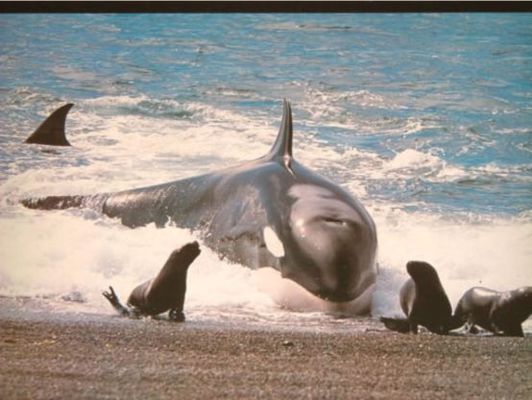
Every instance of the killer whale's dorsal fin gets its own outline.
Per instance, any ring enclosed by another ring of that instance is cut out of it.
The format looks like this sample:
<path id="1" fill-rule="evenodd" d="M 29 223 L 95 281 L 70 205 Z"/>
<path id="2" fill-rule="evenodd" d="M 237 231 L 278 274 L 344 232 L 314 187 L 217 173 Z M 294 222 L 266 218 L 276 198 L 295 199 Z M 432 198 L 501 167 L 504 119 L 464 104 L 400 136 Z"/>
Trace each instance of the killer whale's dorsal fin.
<path id="1" fill-rule="evenodd" d="M 25 141 L 25 143 L 50 145 L 59 146 L 70 146 L 70 144 L 66 138 L 65 133 L 65 125 L 66 117 L 73 104 L 69 103 L 55 110 Z"/>
<path id="2" fill-rule="evenodd" d="M 290 161 L 292 157 L 292 140 L 293 136 L 292 115 L 290 103 L 285 98 L 283 101 L 283 114 L 280 129 L 277 138 L 268 155 L 268 159 L 280 158 L 284 160 L 285 165 L 289 166 Z"/>

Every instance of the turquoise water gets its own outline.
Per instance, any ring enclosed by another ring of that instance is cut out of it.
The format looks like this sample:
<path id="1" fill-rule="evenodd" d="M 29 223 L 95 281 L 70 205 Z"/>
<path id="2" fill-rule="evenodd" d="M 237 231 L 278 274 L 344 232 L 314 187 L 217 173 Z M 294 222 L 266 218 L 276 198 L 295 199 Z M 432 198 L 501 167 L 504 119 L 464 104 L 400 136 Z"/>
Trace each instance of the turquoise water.
<path id="1" fill-rule="evenodd" d="M 3 15 L 0 20 L 1 50 L 0 100 L 2 107 L 3 143 L 21 139 L 39 119 L 38 113 L 53 100 L 80 102 L 105 96 L 147 97 L 145 102 L 131 106 L 116 103 L 106 108 L 106 113 L 202 121 L 201 116 L 175 105 L 194 101 L 252 116 L 267 114 L 273 122 L 279 118 L 279 102 L 284 96 L 292 101 L 300 137 L 311 134 L 336 149 L 352 147 L 388 158 L 410 148 L 435 156 L 447 165 L 459 168 L 463 173 L 453 179 L 434 181 L 426 177 L 425 171 L 392 182 L 367 176 L 368 196 L 381 199 L 419 202 L 419 208 L 515 214 L 530 210 L 532 191 L 531 95 L 532 91 L 532 14 L 384 14 L 234 15 L 228 14 L 152 15 Z"/>
<path id="2" fill-rule="evenodd" d="M 418 257 L 435 263 L 448 283 L 453 303 L 466 288 L 481 283 L 503 290 L 531 283 L 532 188 L 532 14 L 298 14 L 0 15 L 0 217 L 3 244 L 0 291 L 5 294 L 58 294 L 73 292 L 100 299 L 99 290 L 113 279 L 126 288 L 149 276 L 175 244 L 175 234 L 164 238 L 150 251 L 138 243 L 167 233 L 140 230 L 134 238 L 113 221 L 87 213 L 36 213 L 13 204 L 13 200 L 29 196 L 119 190 L 186 177 L 263 155 L 274 140 L 280 119 L 282 98 L 290 99 L 294 114 L 294 155 L 299 161 L 347 188 L 364 202 L 377 223 L 380 244 L 379 259 L 384 278 L 377 295 L 377 313 L 396 309 L 396 289 L 404 278 L 404 261 Z M 74 148 L 51 151 L 21 144 L 46 115 L 65 102 L 76 103 L 67 120 L 67 135 Z M 213 287 L 207 286 L 191 294 L 191 305 L 200 310 L 261 302 L 254 298 L 232 298 L 229 290 L 220 298 L 206 300 Z M 226 265 L 227 273 L 213 279 L 245 285 L 248 277 Z M 40 267 L 41 284 L 15 272 L 21 264 Z M 68 279 L 59 273 L 80 258 L 86 260 L 84 272 Z M 39 239 L 41 244 L 28 254 L 16 250 L 26 241 Z M 200 263 L 206 274 L 218 261 L 213 254 Z M 90 247 L 91 255 L 79 247 L 81 242 Z M 179 232 L 182 242 L 190 233 Z"/>

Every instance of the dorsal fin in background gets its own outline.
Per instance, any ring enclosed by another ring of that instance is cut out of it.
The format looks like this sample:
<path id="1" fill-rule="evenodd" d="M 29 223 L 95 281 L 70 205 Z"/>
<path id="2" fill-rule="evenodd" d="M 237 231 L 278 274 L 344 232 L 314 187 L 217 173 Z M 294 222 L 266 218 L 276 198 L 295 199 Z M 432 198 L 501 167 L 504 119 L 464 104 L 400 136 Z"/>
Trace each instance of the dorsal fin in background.
<path id="1" fill-rule="evenodd" d="M 70 144 L 66 138 L 65 133 L 65 125 L 66 117 L 73 104 L 69 103 L 61 107 L 56 110 L 26 139 L 25 143 L 41 144 L 59 146 L 70 146 Z"/>
<path id="2" fill-rule="evenodd" d="M 267 157 L 271 159 L 279 157 L 284 159 L 285 164 L 289 167 L 290 160 L 292 157 L 292 140 L 293 134 L 292 119 L 292 115 L 290 103 L 285 98 L 283 101 L 283 114 L 280 129 L 276 140 Z"/>

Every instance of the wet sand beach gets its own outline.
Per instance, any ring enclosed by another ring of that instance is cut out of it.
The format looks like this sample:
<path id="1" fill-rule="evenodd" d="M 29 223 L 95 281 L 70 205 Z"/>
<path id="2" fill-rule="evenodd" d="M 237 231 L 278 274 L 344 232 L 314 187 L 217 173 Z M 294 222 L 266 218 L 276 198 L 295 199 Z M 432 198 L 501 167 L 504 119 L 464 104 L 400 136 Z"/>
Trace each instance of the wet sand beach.
<path id="1" fill-rule="evenodd" d="M 0 390 L 3 399 L 39 399 L 62 398 L 93 399 L 214 399 L 219 398 L 242 399 L 272 398 L 309 399 L 375 398 L 442 399 L 446 398 L 529 399 L 532 392 L 532 336 L 523 338 L 440 336 L 428 334 L 404 335 L 386 331 L 375 321 L 375 329 L 354 333 L 310 332 L 285 330 L 267 331 L 232 325 L 209 326 L 191 322 L 182 324 L 153 320 L 131 320 L 105 315 L 86 318 L 54 317 L 47 313 L 28 312 L 25 307 L 18 307 L 10 300 L 0 299 Z"/>

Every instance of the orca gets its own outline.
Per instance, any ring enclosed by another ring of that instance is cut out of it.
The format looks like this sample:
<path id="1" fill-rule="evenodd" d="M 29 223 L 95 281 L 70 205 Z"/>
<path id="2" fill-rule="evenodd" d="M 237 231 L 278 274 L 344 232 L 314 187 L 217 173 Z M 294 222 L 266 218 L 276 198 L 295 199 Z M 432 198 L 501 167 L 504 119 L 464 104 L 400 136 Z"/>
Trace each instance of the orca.
<path id="1" fill-rule="evenodd" d="M 66 138 L 65 129 L 66 116 L 74 104 L 68 103 L 55 110 L 46 120 L 42 122 L 39 126 L 25 141 L 25 143 L 32 144 L 40 144 L 56 146 L 71 146 L 71 145 Z"/>
<path id="2" fill-rule="evenodd" d="M 270 282 L 262 286 L 278 292 L 271 294 L 278 303 L 289 308 L 302 309 L 319 303 L 318 310 L 362 315 L 370 313 L 377 272 L 375 260 L 377 248 L 377 234 L 374 221 L 359 200 L 338 185 L 312 171 L 295 160 L 292 154 L 293 127 L 291 105 L 284 99 L 281 126 L 277 137 L 269 153 L 262 157 L 236 166 L 198 176 L 157 185 L 112 193 L 104 193 L 82 196 L 54 196 L 24 199 L 21 203 L 28 208 L 49 210 L 86 207 L 95 209 L 112 218 L 119 218 L 124 225 L 133 228 L 153 223 L 158 227 L 176 226 L 198 232 L 204 244 L 214 250 L 221 258 L 255 269 L 269 267 L 278 282 Z M 294 292 L 301 292 L 309 301 L 291 303 L 290 297 Z M 287 293 L 279 293 L 284 287 Z"/>

